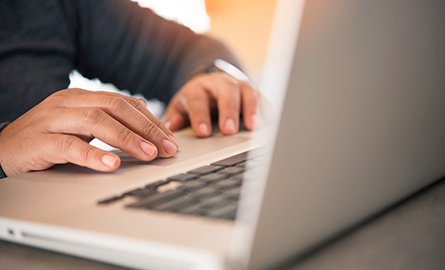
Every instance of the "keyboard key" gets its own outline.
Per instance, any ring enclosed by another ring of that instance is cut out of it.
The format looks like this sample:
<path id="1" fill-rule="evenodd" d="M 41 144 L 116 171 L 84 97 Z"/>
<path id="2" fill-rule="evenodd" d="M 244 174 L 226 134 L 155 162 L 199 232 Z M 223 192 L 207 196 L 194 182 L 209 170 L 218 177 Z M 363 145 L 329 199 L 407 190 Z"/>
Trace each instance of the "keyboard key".
<path id="1" fill-rule="evenodd" d="M 229 176 L 225 175 L 214 173 L 215 174 L 210 174 L 201 176 L 195 180 L 197 181 L 209 184 L 215 183 L 222 180 L 229 178 L 227 177 Z"/>
<path id="2" fill-rule="evenodd" d="M 231 189 L 234 188 L 239 187 L 241 184 L 237 181 L 229 179 L 227 179 L 222 181 L 221 181 L 217 183 L 216 184 L 211 186 L 213 188 L 217 190 Z"/>
<path id="3" fill-rule="evenodd" d="M 203 182 L 197 181 L 192 181 L 181 185 L 177 188 L 189 191 L 195 191 L 199 189 L 207 187 L 207 184 Z"/>
<path id="4" fill-rule="evenodd" d="M 240 183 L 242 183 L 243 179 L 244 179 L 244 175 L 242 174 L 236 174 L 238 175 L 234 175 L 230 177 L 230 179 L 236 181 Z"/>
<path id="5" fill-rule="evenodd" d="M 156 190 L 152 189 L 146 189 L 138 188 L 138 189 L 127 192 L 122 195 L 125 196 L 133 196 L 141 199 L 146 198 L 155 194 L 159 194 L 158 193 Z"/>
<path id="6" fill-rule="evenodd" d="M 163 211 L 172 211 L 177 212 L 183 209 L 200 203 L 200 202 L 197 198 L 193 197 L 180 197 L 176 199 L 157 206 L 153 208 L 154 210 Z"/>
<path id="7" fill-rule="evenodd" d="M 234 167 L 227 167 L 223 169 L 218 171 L 217 174 L 232 175 L 239 174 L 243 172 L 244 172 L 244 168 L 236 167 L 236 166 Z"/>
<path id="8" fill-rule="evenodd" d="M 240 196 L 240 192 L 241 192 L 240 188 L 234 188 L 236 189 L 231 189 L 223 193 L 223 198 L 227 200 L 234 201 L 238 201 Z"/>
<path id="9" fill-rule="evenodd" d="M 127 205 L 127 207 L 136 208 L 152 208 L 157 206 L 170 200 L 172 200 L 178 198 L 182 196 L 186 196 L 184 190 L 178 189 L 174 189 L 176 190 L 171 190 L 161 193 L 159 193 L 145 199 L 140 200 L 140 201 L 133 204 Z"/>
<path id="10" fill-rule="evenodd" d="M 161 186 L 169 183 L 171 181 L 165 180 L 167 181 L 159 181 L 149 184 L 145 186 L 145 189 L 150 189 L 157 190 L 157 188 Z"/>
<path id="11" fill-rule="evenodd" d="M 221 194 L 221 191 L 218 190 L 213 188 L 207 187 L 199 190 L 190 194 L 190 196 L 196 197 L 202 200 L 206 198 L 214 197 L 215 196 Z"/>
<path id="12" fill-rule="evenodd" d="M 192 214 L 207 215 L 207 213 L 213 209 L 218 209 L 216 208 L 227 206 L 225 205 L 231 204 L 229 201 L 223 200 L 221 196 L 217 196 L 203 201 L 200 203 L 187 207 L 179 211 L 179 212 L 187 214 Z"/>
<path id="13" fill-rule="evenodd" d="M 170 181 L 177 181 L 182 182 L 184 183 L 192 180 L 200 176 L 196 175 L 197 174 L 180 174 L 168 178 L 167 180 Z"/>

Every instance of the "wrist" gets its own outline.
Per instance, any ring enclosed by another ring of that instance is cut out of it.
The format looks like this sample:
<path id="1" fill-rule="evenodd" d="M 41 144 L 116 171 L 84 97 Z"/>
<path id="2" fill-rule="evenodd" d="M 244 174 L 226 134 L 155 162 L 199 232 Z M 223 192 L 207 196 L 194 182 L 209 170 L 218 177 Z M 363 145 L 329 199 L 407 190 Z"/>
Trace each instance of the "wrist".
<path id="1" fill-rule="evenodd" d="M 195 68 L 188 76 L 187 81 L 199 75 L 204 74 L 220 72 L 223 72 L 230 75 L 236 79 L 241 81 L 250 82 L 251 82 L 248 76 L 240 69 L 226 61 L 221 59 L 217 59 L 215 60 L 209 64 L 209 62 L 204 63 Z"/>
<path id="2" fill-rule="evenodd" d="M 222 72 L 226 73 L 230 75 L 236 79 L 240 81 L 250 82 L 249 78 L 245 73 L 235 66 L 224 60 L 220 59 L 216 59 L 207 69 L 207 73 Z"/>

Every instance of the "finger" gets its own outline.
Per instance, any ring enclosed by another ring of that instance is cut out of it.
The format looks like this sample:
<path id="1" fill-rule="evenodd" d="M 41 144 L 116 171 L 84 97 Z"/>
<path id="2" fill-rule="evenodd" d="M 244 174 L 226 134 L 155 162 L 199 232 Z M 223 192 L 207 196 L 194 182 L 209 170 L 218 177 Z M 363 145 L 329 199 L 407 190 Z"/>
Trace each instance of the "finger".
<path id="1" fill-rule="evenodd" d="M 117 169 L 120 165 L 120 158 L 115 154 L 102 150 L 90 145 L 79 138 L 75 136 L 69 135 L 54 134 L 50 140 L 54 145 L 55 153 L 49 153 L 48 161 L 55 164 L 65 163 L 69 162 L 96 170 L 108 172 Z"/>
<path id="2" fill-rule="evenodd" d="M 155 118 L 157 125 L 139 110 L 134 107 L 125 99 L 113 99 L 116 104 L 109 107 L 110 108 L 105 108 L 106 112 L 130 129 L 149 141 L 153 143 L 157 147 L 159 156 L 164 157 L 172 157 L 177 151 L 177 140 L 172 136 L 167 135 L 164 131 L 160 129 L 159 124 L 160 122 L 164 128 L 167 129 L 159 120 Z M 137 102 L 132 104 L 135 105 L 141 105 Z"/>
<path id="3" fill-rule="evenodd" d="M 190 125 L 190 122 L 188 118 L 184 114 L 180 113 L 177 111 L 172 111 L 169 115 L 168 120 L 165 121 L 165 126 L 169 128 L 172 131 L 176 131 L 184 128 Z"/>
<path id="4" fill-rule="evenodd" d="M 241 93 L 241 97 L 242 111 L 244 123 L 248 130 L 252 130 L 257 129 L 260 125 L 261 119 L 260 121 L 260 116 L 258 108 L 259 103 L 259 99 L 260 93 L 252 87 L 249 83 L 245 82 L 239 82 L 240 86 Z"/>
<path id="5" fill-rule="evenodd" d="M 80 136 L 84 136 L 95 137 L 116 148 L 118 148 L 136 158 L 147 161 L 156 158 L 158 151 L 155 145 L 137 134 L 109 115 L 101 109 L 97 108 L 67 108 L 63 109 L 59 109 L 58 113 L 59 117 L 46 124 L 48 131 L 54 133 L 74 134 Z"/>
<path id="6" fill-rule="evenodd" d="M 211 135 L 212 130 L 211 126 L 210 103 L 210 97 L 206 91 L 203 91 L 202 85 L 193 85 L 190 87 L 194 87 L 193 90 L 188 92 L 187 96 L 181 96 L 182 102 L 186 104 L 189 119 L 190 119 L 191 126 L 195 133 L 199 137 L 207 137 Z"/>
<path id="7" fill-rule="evenodd" d="M 172 131 L 180 130 L 181 129 L 190 125 L 190 121 L 188 117 L 188 113 L 182 108 L 179 106 L 181 106 L 178 102 L 176 98 L 173 98 L 166 110 L 163 117 L 164 119 L 165 126 Z"/>
<path id="8" fill-rule="evenodd" d="M 131 123 L 128 127 L 146 139 L 154 142 L 159 148 L 163 144 L 167 145 L 168 150 L 166 152 L 160 151 L 160 155 L 164 157 L 171 156 L 170 152 L 173 152 L 173 148 L 168 143 L 173 143 L 176 149 L 179 147 L 179 143 L 171 131 L 145 107 L 145 103 L 140 99 L 129 97 L 116 93 L 96 91 L 96 92 L 79 89 L 76 89 L 75 93 L 75 97 L 66 102 L 66 107 L 97 107 L 104 108 L 120 121 L 126 122 L 127 124 Z M 147 125 L 142 123 L 147 119 L 142 120 L 133 113 L 137 113 L 132 109 L 127 106 L 130 105 L 138 111 L 154 124 L 157 128 L 151 125 L 147 129 Z M 128 110 L 134 114 L 128 118 L 123 119 L 119 113 L 125 110 Z M 125 104 L 124 100 L 129 104 Z"/>
<path id="9" fill-rule="evenodd" d="M 147 102 L 146 104 L 145 100 L 139 98 L 138 100 L 145 109 L 147 106 Z"/>
<path id="10" fill-rule="evenodd" d="M 167 135 L 167 138 L 163 138 L 161 139 L 166 139 L 174 144 L 177 148 L 179 147 L 179 143 L 178 141 L 173 134 L 171 130 L 167 127 L 147 109 L 145 105 L 142 105 L 141 100 L 125 97 L 124 99 L 132 106 L 140 112 L 147 118 L 159 129 L 166 135 Z M 140 134 L 144 137 L 146 136 L 146 133 L 144 133 Z M 148 139 L 150 138 L 145 137 Z"/>
<path id="11" fill-rule="evenodd" d="M 240 88 L 237 80 L 225 74 L 221 74 L 221 76 L 218 76 L 218 80 L 214 81 L 213 89 L 216 89 L 217 100 L 217 104 L 219 115 L 219 127 L 223 133 L 229 135 L 238 132 L 239 127 L 240 107 L 241 103 Z"/>
<path id="12" fill-rule="evenodd" d="M 89 105 L 101 108 L 114 118 L 131 130 L 147 140 L 154 143 L 159 151 L 158 152 L 159 156 L 164 157 L 170 157 L 176 154 L 179 143 L 170 131 L 140 103 L 138 99 L 123 96 L 118 94 L 101 92 L 98 95 L 96 91 L 96 94 L 91 94 L 86 98 L 81 96 L 74 105 L 80 106 L 80 107 Z M 165 130 L 169 133 L 167 134 L 163 131 Z"/>

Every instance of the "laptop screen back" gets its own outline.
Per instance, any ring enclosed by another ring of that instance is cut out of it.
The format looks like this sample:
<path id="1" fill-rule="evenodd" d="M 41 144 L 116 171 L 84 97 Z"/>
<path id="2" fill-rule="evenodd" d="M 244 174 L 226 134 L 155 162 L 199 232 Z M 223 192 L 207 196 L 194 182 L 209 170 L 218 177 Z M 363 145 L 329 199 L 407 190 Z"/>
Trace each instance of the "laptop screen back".
<path id="1" fill-rule="evenodd" d="M 276 84 L 287 88 L 265 189 L 250 250 L 249 268 L 256 269 L 272 267 L 315 246 L 445 175 L 445 75 L 445 18 L 442 13 L 445 8 L 445 2 L 432 0 L 422 1 L 381 0 L 373 1 L 349 0 L 309 0 L 304 2 L 304 11 L 300 29 L 288 32 L 281 30 L 283 41 L 294 40 L 292 55 L 282 49 L 293 60 L 287 80 Z M 302 8 L 294 1 L 283 0 L 277 5 L 288 9 L 277 16 L 291 16 L 290 8 Z M 288 38 L 299 33 L 298 38 Z M 294 10 L 295 17 L 299 10 Z"/>

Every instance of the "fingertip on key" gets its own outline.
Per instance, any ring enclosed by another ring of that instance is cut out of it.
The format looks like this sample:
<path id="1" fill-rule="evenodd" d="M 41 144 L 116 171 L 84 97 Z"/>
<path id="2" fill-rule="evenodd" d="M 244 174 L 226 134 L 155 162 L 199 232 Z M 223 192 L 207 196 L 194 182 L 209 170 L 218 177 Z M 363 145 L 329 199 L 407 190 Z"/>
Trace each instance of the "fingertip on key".
<path id="1" fill-rule="evenodd" d="M 200 123 L 202 124 L 199 124 L 198 128 L 199 134 L 197 135 L 204 136 L 209 136 L 210 134 L 210 130 L 208 124 L 204 123 Z"/>
<path id="2" fill-rule="evenodd" d="M 168 135 L 168 136 L 173 143 L 174 143 L 177 148 L 179 148 L 179 143 L 177 139 L 172 135 Z"/>
<path id="3" fill-rule="evenodd" d="M 173 155 L 177 152 L 177 148 L 173 143 L 168 140 L 164 139 L 162 142 L 162 146 L 165 152 L 169 155 Z"/>
<path id="4" fill-rule="evenodd" d="M 116 168 L 119 162 L 118 158 L 114 156 L 106 154 L 102 156 L 101 160 L 104 165 L 109 168 Z"/>
<path id="5" fill-rule="evenodd" d="M 236 129 L 235 122 L 232 118 L 228 118 L 225 123 L 224 127 L 226 135 L 227 134 L 232 134 L 236 132 Z"/>

